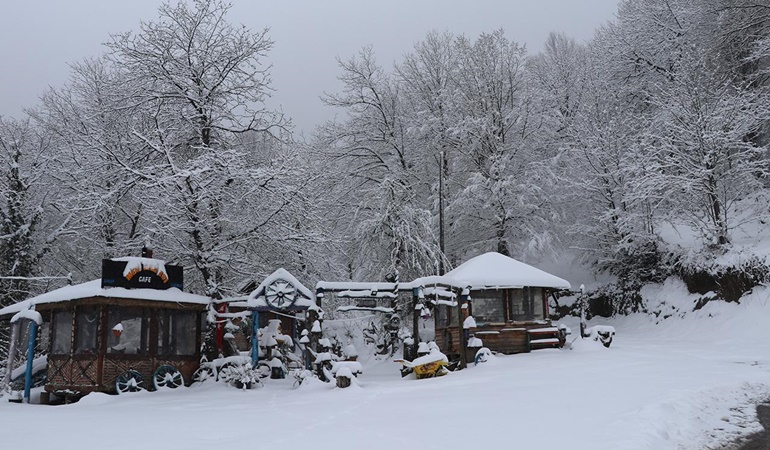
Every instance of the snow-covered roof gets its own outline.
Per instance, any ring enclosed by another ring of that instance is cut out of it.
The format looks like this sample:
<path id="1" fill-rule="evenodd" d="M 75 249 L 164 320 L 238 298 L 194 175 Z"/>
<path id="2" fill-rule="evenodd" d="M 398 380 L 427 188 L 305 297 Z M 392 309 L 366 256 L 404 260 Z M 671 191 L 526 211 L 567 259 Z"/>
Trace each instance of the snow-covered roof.
<path id="1" fill-rule="evenodd" d="M 518 288 L 527 286 L 536 287 L 545 287 L 565 289 L 571 289 L 569 282 L 532 266 L 496 252 L 489 252 L 470 259 L 453 270 L 444 275 L 445 278 L 466 282 L 474 289 L 495 288 Z"/>
<path id="2" fill-rule="evenodd" d="M 400 283 L 402 284 L 386 282 L 355 282 L 351 281 L 337 282 L 319 281 L 316 285 L 316 289 L 322 289 L 326 291 L 364 291 L 393 292 L 398 289 L 402 289 L 409 283 Z"/>
<path id="3" fill-rule="evenodd" d="M 184 292 L 176 288 L 171 288 L 163 290 L 149 289 L 129 289 L 118 287 L 101 288 L 101 279 L 97 279 L 82 284 L 66 286 L 0 309 L 0 316 L 17 313 L 23 310 L 27 310 L 32 305 L 37 305 L 62 302 L 93 297 L 130 299 L 182 303 L 206 305 L 212 300 L 208 297 Z"/>
<path id="4" fill-rule="evenodd" d="M 265 290 L 273 283 L 279 280 L 283 280 L 293 285 L 299 295 L 296 298 L 291 307 L 304 309 L 317 306 L 313 298 L 313 293 L 301 283 L 293 275 L 283 268 L 279 268 L 270 275 L 249 295 L 245 306 L 249 308 L 270 308 L 265 297 Z"/>

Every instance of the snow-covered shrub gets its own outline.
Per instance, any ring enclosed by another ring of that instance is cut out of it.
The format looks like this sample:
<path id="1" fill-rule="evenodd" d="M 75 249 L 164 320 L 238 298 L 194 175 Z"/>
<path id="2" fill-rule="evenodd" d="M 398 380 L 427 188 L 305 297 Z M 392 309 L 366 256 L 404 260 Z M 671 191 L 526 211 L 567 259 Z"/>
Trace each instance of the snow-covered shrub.
<path id="1" fill-rule="evenodd" d="M 242 389 L 250 389 L 255 385 L 261 383 L 258 370 L 252 367 L 251 361 L 244 360 L 237 362 L 230 362 L 221 367 L 219 374 L 219 379 L 224 382 L 232 386 Z"/>
<path id="2" fill-rule="evenodd" d="M 716 293 L 718 297 L 729 302 L 738 302 L 742 295 L 754 287 L 766 282 L 770 279 L 770 267 L 764 259 L 754 256 L 744 259 L 737 255 L 726 253 L 719 258 L 711 257 L 696 258 L 691 256 L 683 259 L 679 272 L 680 276 L 686 284 L 690 292 L 705 295 L 712 292 Z"/>
<path id="3" fill-rule="evenodd" d="M 613 257 L 599 266 L 599 270 L 605 270 L 618 277 L 618 282 L 625 291 L 639 289 L 642 285 L 652 282 L 662 282 L 671 272 L 670 263 L 655 240 L 647 240 L 641 243 L 620 243 Z"/>
<path id="4" fill-rule="evenodd" d="M 619 314 L 629 314 L 635 312 L 644 311 L 644 307 L 643 300 L 639 292 L 641 286 L 635 287 L 613 283 L 609 283 L 592 292 L 588 293 L 586 317 L 589 319 L 594 316 L 610 317 Z M 579 315 L 579 306 L 576 306 L 577 310 L 572 314 Z"/>

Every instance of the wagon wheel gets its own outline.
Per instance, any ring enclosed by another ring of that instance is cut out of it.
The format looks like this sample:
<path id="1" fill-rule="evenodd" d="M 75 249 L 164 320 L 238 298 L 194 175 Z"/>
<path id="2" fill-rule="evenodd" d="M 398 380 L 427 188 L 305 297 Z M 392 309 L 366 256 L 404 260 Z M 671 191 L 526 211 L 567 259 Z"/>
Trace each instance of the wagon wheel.
<path id="1" fill-rule="evenodd" d="M 144 383 L 145 381 L 143 376 L 138 372 L 136 370 L 130 369 L 117 377 L 115 383 L 116 391 L 120 394 L 139 391 L 145 389 Z"/>
<path id="2" fill-rule="evenodd" d="M 184 379 L 180 371 L 176 368 L 170 365 L 161 365 L 153 372 L 153 384 L 156 390 L 165 387 L 174 389 L 184 384 Z"/>
<path id="3" fill-rule="evenodd" d="M 268 285 L 265 291 L 265 297 L 268 304 L 269 305 L 274 308 L 281 309 L 293 304 L 296 299 L 297 292 L 295 287 L 288 281 L 281 279 L 277 279 Z"/>
<path id="4" fill-rule="evenodd" d="M 197 369 L 193 374 L 192 379 L 193 383 L 201 383 L 209 379 L 215 378 L 215 373 L 212 367 L 205 365 L 207 366 L 202 366 Z"/>

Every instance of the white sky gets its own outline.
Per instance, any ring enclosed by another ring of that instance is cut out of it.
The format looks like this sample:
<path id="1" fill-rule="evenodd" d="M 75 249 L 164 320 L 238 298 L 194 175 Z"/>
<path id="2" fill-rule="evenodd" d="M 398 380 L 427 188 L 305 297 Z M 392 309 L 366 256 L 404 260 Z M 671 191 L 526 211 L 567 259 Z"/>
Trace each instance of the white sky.
<path id="1" fill-rule="evenodd" d="M 229 21 L 244 24 L 253 30 L 269 27 L 275 46 L 268 58 L 273 65 L 272 75 L 275 92 L 270 104 L 282 107 L 300 131 L 310 132 L 314 126 L 334 116 L 335 111 L 323 105 L 319 99 L 322 94 L 339 90 L 336 57 L 349 58 L 364 46 L 372 44 L 380 65 L 388 67 L 406 53 L 431 30 L 449 31 L 471 37 L 503 27 L 509 39 L 526 44 L 531 53 L 538 51 L 550 31 L 562 31 L 580 41 L 588 40 L 598 26 L 613 18 L 619 0 L 292 0 L 278 1 L 234 0 Z M 40 94 L 49 86 L 60 87 L 69 75 L 68 63 L 100 54 L 111 33 L 137 29 L 140 20 L 154 20 L 161 0 L 114 1 L 110 0 L 3 0 L 0 18 L 0 116 L 20 117 L 24 108 L 34 107 Z"/>

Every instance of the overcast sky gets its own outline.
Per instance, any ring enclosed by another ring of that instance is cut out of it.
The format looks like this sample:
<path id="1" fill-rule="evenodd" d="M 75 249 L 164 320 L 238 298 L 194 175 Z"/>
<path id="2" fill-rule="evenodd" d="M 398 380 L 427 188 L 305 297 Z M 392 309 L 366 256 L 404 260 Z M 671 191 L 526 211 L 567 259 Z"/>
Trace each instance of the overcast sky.
<path id="1" fill-rule="evenodd" d="M 324 93 L 338 90 L 336 57 L 349 58 L 365 45 L 372 45 L 380 65 L 388 67 L 406 53 L 431 30 L 448 31 L 474 38 L 480 33 L 503 28 L 509 39 L 526 44 L 530 54 L 539 51 L 549 31 L 562 31 L 580 41 L 589 40 L 598 26 L 613 18 L 619 0 L 287 0 L 280 1 L 234 0 L 230 15 L 230 22 L 243 24 L 254 30 L 270 27 L 269 35 L 276 45 L 268 57 L 273 66 L 273 106 L 281 106 L 300 131 L 310 132 L 314 126 L 334 116 L 335 111 L 323 105 L 318 98 Z M 140 21 L 155 19 L 161 0 L 114 1 L 110 0 L 4 0 L 0 23 L 0 116 L 22 117 L 22 109 L 35 106 L 39 95 L 49 86 L 60 87 L 69 75 L 68 63 L 100 54 L 111 33 L 137 29 Z"/>

